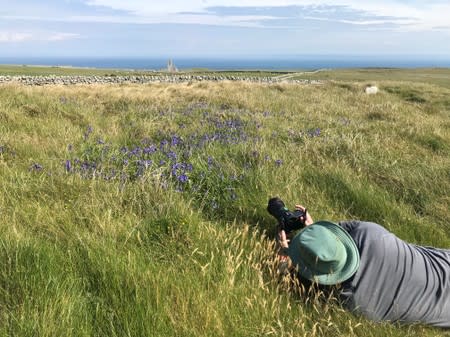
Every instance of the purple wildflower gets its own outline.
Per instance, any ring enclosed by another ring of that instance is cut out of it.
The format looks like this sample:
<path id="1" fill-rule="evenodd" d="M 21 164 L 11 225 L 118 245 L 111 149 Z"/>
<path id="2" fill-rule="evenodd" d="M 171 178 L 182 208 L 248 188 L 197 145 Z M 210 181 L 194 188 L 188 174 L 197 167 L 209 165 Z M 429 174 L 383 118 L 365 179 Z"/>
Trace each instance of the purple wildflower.
<path id="1" fill-rule="evenodd" d="M 84 134 L 84 138 L 86 141 L 89 136 L 93 131 L 93 127 L 89 125 L 87 129 Z"/>
<path id="2" fill-rule="evenodd" d="M 90 167 L 89 162 L 86 161 L 82 163 L 80 167 L 82 171 L 86 171 L 89 170 Z"/>
<path id="3" fill-rule="evenodd" d="M 177 154 L 175 153 L 176 152 L 170 151 L 166 154 L 167 156 L 170 160 L 176 161 L 177 157 Z"/>
<path id="4" fill-rule="evenodd" d="M 319 128 L 317 128 L 314 133 L 314 135 L 318 137 L 319 136 L 321 135 L 321 129 Z"/>
<path id="5" fill-rule="evenodd" d="M 175 176 L 177 175 L 177 171 L 182 168 L 182 164 L 178 163 L 176 163 L 172 165 L 171 169 L 171 173 L 174 177 Z"/>
<path id="6" fill-rule="evenodd" d="M 156 146 L 154 145 L 150 145 L 152 146 L 145 147 L 143 150 L 143 154 L 151 154 L 156 152 L 157 150 Z"/>
<path id="7" fill-rule="evenodd" d="M 172 146 L 176 146 L 181 143 L 181 138 L 175 135 L 173 137 L 172 135 L 171 144 Z"/>
<path id="8" fill-rule="evenodd" d="M 186 174 L 182 174 L 178 177 L 178 181 L 182 183 L 186 183 L 189 179 L 187 175 Z"/>
<path id="9" fill-rule="evenodd" d="M 136 157 L 140 155 L 141 148 L 139 147 L 135 147 L 134 149 L 130 151 L 129 155 L 132 156 L 136 156 Z"/>
<path id="10" fill-rule="evenodd" d="M 70 172 L 72 169 L 72 165 L 70 160 L 66 160 L 65 164 L 65 168 L 66 172 Z"/>
<path id="11" fill-rule="evenodd" d="M 317 129 L 312 129 L 308 131 L 308 135 L 311 137 L 319 137 L 321 134 L 321 129 L 319 128 L 315 128 Z"/>
<path id="12" fill-rule="evenodd" d="M 167 140 L 162 140 L 160 143 L 160 148 L 161 150 L 165 148 L 167 146 L 168 142 Z"/>
<path id="13" fill-rule="evenodd" d="M 277 159 L 276 161 L 275 159 L 275 165 L 279 167 L 280 166 L 284 163 L 283 162 L 281 159 Z"/>

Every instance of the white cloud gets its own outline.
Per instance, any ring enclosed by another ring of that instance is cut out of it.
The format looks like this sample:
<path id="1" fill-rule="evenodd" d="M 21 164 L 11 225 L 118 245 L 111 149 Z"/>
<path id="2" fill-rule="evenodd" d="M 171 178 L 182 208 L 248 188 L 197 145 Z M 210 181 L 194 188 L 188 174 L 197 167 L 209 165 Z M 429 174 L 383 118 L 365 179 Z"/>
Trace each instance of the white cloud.
<path id="1" fill-rule="evenodd" d="M 408 18 L 402 19 L 378 19 L 362 20 L 336 19 L 324 17 L 304 16 L 303 18 L 311 20 L 322 21 L 328 21 L 348 24 L 353 25 L 358 25 L 362 26 L 369 25 L 385 25 L 389 24 L 398 25 L 412 25 L 417 22 L 413 19 L 406 19 Z"/>
<path id="2" fill-rule="evenodd" d="M 47 42 L 48 41 L 61 41 L 73 39 L 81 37 L 80 36 L 79 34 L 67 33 L 54 33 L 46 37 Z"/>
<path id="3" fill-rule="evenodd" d="M 155 24 L 159 23 L 176 24 L 193 24 L 216 25 L 229 26 L 252 27 L 257 27 L 261 26 L 260 21 L 265 20 L 279 19 L 279 17 L 263 16 L 249 15 L 227 16 L 192 14 L 163 14 L 156 16 L 141 16 L 137 17 L 133 16 L 73 16 L 64 20 L 65 21 L 80 22 L 97 22 L 120 23 L 145 24 Z"/>
<path id="4" fill-rule="evenodd" d="M 145 17 L 153 22 L 170 23 L 176 18 L 179 23 L 187 20 L 189 23 L 210 24 L 212 16 L 206 14 L 206 7 L 279 7 L 296 5 L 301 6 L 345 6 L 352 10 L 365 12 L 370 16 L 380 16 L 400 19 L 395 24 L 405 24 L 400 20 L 408 20 L 403 29 L 410 30 L 429 30 L 436 26 L 445 27 L 450 27 L 450 3 L 435 1 L 405 3 L 393 0 L 370 1 L 366 0 L 252 0 L 169 0 L 162 1 L 157 0 L 85 0 L 87 4 L 93 6 L 101 6 L 117 10 L 126 11 L 136 17 Z M 377 18 L 364 21 L 350 20 L 343 23 L 370 25 Z M 177 14 L 182 12 L 196 12 L 205 14 L 186 19 L 186 16 Z M 239 20 L 227 20 L 222 18 L 222 24 L 237 24 Z M 250 20 L 243 20 L 244 25 L 254 21 L 263 20 L 263 18 L 254 17 Z M 333 21 L 332 17 L 328 18 Z"/>
<path id="5" fill-rule="evenodd" d="M 9 20 L 75 22 L 125 23 L 148 24 L 166 23 L 171 24 L 196 24 L 229 26 L 260 27 L 264 25 L 269 25 L 274 28 L 295 28 L 295 24 L 292 19 L 284 25 L 281 17 L 272 17 L 270 9 L 262 11 L 260 16 L 258 11 L 248 11 L 249 15 L 229 15 L 219 9 L 214 13 L 207 10 L 211 7 L 240 7 L 243 11 L 233 11 L 246 14 L 245 6 L 257 8 L 263 7 L 309 6 L 305 11 L 305 17 L 301 17 L 302 8 L 299 7 L 298 19 L 299 23 L 303 18 L 334 22 L 356 26 L 376 26 L 381 29 L 384 23 L 386 29 L 401 31 L 423 31 L 432 30 L 437 27 L 441 30 L 450 30 L 450 2 L 441 0 L 419 1 L 406 2 L 401 0 L 381 0 L 377 1 L 369 0 L 163 0 L 81 0 L 88 7 L 76 12 L 68 10 L 53 13 L 51 7 L 46 15 L 38 15 L 36 11 L 16 10 L 5 11 L 0 17 Z M 266 22 L 278 18 L 276 27 Z M 20 39 L 20 36 L 10 37 L 8 39 Z M 60 39 L 75 37 L 69 35 Z M 7 36 L 2 36 L 2 41 L 6 40 Z M 314 13 L 308 13 L 312 8 Z M 26 35 L 23 39 L 30 38 Z"/>
<path id="6" fill-rule="evenodd" d="M 28 33 L 8 32 L 0 32 L 0 42 L 21 42 L 29 40 L 32 38 L 32 34 Z"/>
<path id="7" fill-rule="evenodd" d="M 78 34 L 69 33 L 53 32 L 21 32 L 15 31 L 17 32 L 7 31 L 0 31 L 0 43 L 22 42 L 35 41 L 62 41 L 77 38 L 81 36 Z"/>

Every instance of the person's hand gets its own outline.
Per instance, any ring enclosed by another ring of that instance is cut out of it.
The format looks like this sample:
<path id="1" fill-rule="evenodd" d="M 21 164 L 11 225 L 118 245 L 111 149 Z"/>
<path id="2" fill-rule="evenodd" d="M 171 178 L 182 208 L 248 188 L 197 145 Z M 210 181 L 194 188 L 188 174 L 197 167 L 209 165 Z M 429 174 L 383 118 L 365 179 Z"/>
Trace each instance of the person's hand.
<path id="1" fill-rule="evenodd" d="M 309 213 L 304 206 L 300 205 L 295 205 L 295 207 L 297 210 L 301 210 L 302 212 L 306 212 L 306 218 L 304 217 L 299 218 L 304 222 L 305 226 L 308 226 L 314 223 L 313 219 L 312 218 Z"/>
<path id="2" fill-rule="evenodd" d="M 287 240 L 287 238 L 286 234 L 284 230 L 280 230 L 278 234 L 279 244 L 281 248 L 288 248 L 289 240 Z"/>
<path id="3" fill-rule="evenodd" d="M 289 241 L 284 230 L 280 230 L 278 233 L 278 243 L 280 247 L 279 251 L 278 252 L 279 261 L 278 268 L 278 272 L 281 276 L 285 276 L 289 274 L 290 267 L 288 254 L 287 252 Z"/>

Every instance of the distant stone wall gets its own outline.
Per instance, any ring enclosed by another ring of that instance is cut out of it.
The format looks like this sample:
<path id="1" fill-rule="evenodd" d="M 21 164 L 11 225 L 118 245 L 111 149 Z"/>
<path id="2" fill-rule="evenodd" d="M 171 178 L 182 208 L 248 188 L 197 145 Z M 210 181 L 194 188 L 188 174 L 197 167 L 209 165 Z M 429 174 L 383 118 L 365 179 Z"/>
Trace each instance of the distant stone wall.
<path id="1" fill-rule="evenodd" d="M 310 84 L 322 84 L 321 80 L 294 80 L 278 79 L 271 77 L 249 77 L 239 76 L 217 75 L 159 75 L 137 76 L 127 75 L 129 76 L 58 76 L 53 75 L 49 76 L 0 76 L 0 83 L 17 83 L 34 86 L 51 85 L 64 85 L 87 84 L 114 84 L 131 83 L 136 84 L 159 83 L 178 83 L 191 82 L 212 81 L 216 82 L 221 81 L 240 81 L 256 83 L 287 83 Z"/>

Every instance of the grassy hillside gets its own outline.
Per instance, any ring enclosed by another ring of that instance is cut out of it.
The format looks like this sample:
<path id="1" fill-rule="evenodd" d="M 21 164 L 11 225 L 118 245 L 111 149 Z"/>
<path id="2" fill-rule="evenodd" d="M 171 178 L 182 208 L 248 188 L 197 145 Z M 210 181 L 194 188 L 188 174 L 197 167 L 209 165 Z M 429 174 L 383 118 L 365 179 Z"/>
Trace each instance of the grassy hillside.
<path id="1" fill-rule="evenodd" d="M 358 82 L 332 83 L 316 86 L 219 83 L 52 87 L 0 86 L 0 335 L 5 336 L 439 336 L 445 332 L 421 326 L 398 326 L 374 323 L 344 312 L 338 305 L 299 294 L 288 280 L 279 279 L 273 241 L 274 221 L 265 210 L 268 198 L 277 194 L 292 208 L 295 203 L 306 204 L 314 219 L 338 220 L 353 218 L 378 222 L 405 240 L 420 244 L 450 248 L 450 89 L 433 84 L 379 80 L 380 94 L 367 96 Z"/>

